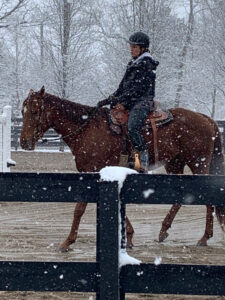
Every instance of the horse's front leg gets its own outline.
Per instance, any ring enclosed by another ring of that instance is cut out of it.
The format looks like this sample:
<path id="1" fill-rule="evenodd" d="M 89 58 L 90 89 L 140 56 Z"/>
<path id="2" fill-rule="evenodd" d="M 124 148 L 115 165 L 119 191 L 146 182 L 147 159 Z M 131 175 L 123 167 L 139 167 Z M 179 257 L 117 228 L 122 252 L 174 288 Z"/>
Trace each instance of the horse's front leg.
<path id="1" fill-rule="evenodd" d="M 128 248 L 132 248 L 133 246 L 133 242 L 132 242 L 134 231 L 132 224 L 131 225 L 130 221 L 128 217 L 126 217 L 126 226 L 127 242 L 127 246 Z"/>
<path id="2" fill-rule="evenodd" d="M 182 205 L 173 204 L 169 212 L 162 223 L 162 226 L 159 235 L 159 242 L 163 242 L 168 236 L 167 230 L 170 228 L 173 221 L 177 213 L 181 206 Z"/>
<path id="3" fill-rule="evenodd" d="M 74 214 L 74 216 L 70 232 L 66 240 L 60 245 L 59 250 L 61 252 L 65 252 L 69 251 L 69 246 L 74 243 L 75 243 L 77 237 L 78 231 L 79 226 L 81 218 L 84 213 L 87 206 L 87 203 L 77 203 L 75 207 Z"/>
<path id="4" fill-rule="evenodd" d="M 205 206 L 207 207 L 206 218 L 206 223 L 205 232 L 202 238 L 198 241 L 197 246 L 207 246 L 207 240 L 213 237 L 213 219 L 214 207 L 212 206 Z"/>

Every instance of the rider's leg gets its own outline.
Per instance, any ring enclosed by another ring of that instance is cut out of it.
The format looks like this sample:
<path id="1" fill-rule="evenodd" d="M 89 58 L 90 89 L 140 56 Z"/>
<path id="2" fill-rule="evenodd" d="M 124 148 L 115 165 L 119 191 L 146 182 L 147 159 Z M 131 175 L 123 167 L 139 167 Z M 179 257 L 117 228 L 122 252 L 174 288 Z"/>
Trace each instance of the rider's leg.
<path id="1" fill-rule="evenodd" d="M 141 166 L 141 170 L 142 169 L 146 172 L 148 171 L 149 163 L 149 158 L 148 153 L 147 146 L 141 132 L 143 124 L 146 119 L 152 108 L 149 104 L 148 106 L 141 104 L 143 103 L 138 103 L 131 109 L 128 122 L 128 129 L 131 140 L 135 149 L 139 154 Z"/>

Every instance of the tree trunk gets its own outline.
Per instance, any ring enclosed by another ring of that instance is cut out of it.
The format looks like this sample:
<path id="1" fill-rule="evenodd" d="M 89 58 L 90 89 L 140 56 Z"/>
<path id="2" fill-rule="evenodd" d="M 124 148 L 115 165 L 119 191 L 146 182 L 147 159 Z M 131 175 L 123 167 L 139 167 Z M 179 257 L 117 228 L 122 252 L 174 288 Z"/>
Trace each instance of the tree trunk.
<path id="1" fill-rule="evenodd" d="M 192 35 L 194 26 L 194 22 L 193 5 L 193 0 L 190 0 L 189 5 L 190 3 L 190 9 L 188 22 L 187 26 L 187 30 L 186 39 L 183 48 L 181 52 L 180 59 L 180 63 L 178 67 L 178 84 L 176 92 L 175 105 L 175 107 L 179 107 L 180 105 L 180 100 L 183 88 L 183 79 L 185 62 L 188 48 L 191 42 Z"/>
<path id="2" fill-rule="evenodd" d="M 19 112 L 20 104 L 19 85 L 20 87 L 19 72 L 19 41 L 18 26 L 16 26 L 16 41 L 15 39 L 16 46 L 15 69 L 15 106 L 17 114 Z"/>
<path id="3" fill-rule="evenodd" d="M 40 25 L 40 58 L 41 70 L 43 70 L 44 66 L 44 32 L 43 28 L 44 26 L 42 22 Z"/>
<path id="4" fill-rule="evenodd" d="M 62 97 L 65 98 L 66 98 L 67 85 L 68 77 L 67 78 L 68 72 L 67 68 L 68 64 L 68 59 L 69 39 L 70 35 L 71 15 L 71 4 L 66 1 L 68 0 L 64 0 L 63 9 L 63 30 L 62 49 L 62 69 L 63 67 L 62 74 Z"/>
<path id="5" fill-rule="evenodd" d="M 214 120 L 215 119 L 215 115 L 216 101 L 216 93 L 217 91 L 215 86 L 212 94 L 212 109 L 211 116 Z"/>

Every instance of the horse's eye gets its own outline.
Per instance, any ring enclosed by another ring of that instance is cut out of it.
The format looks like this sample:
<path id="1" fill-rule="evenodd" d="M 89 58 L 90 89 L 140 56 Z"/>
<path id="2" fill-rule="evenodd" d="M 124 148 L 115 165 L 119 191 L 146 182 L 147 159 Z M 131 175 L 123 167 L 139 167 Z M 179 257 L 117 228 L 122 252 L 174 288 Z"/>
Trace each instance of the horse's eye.
<path id="1" fill-rule="evenodd" d="M 32 113 L 31 111 L 32 115 L 37 115 L 39 113 L 37 111 L 33 111 Z"/>

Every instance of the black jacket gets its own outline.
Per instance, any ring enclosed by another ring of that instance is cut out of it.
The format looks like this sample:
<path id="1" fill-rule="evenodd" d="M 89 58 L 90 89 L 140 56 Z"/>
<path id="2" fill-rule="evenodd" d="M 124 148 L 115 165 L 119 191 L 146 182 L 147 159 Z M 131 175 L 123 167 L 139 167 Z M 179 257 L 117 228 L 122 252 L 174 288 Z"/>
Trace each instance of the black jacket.
<path id="1" fill-rule="evenodd" d="M 108 103 L 113 107 L 116 103 L 120 103 L 124 105 L 126 109 L 130 110 L 133 106 L 141 101 L 147 105 L 149 104 L 152 105 L 152 102 L 155 95 L 155 76 L 156 78 L 155 72 L 157 67 L 159 63 L 156 60 L 155 62 L 148 52 L 144 53 L 135 60 L 132 60 L 128 63 L 126 71 L 122 80 L 118 88 L 108 99 Z M 151 101 L 151 103 L 148 102 Z"/>

